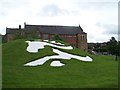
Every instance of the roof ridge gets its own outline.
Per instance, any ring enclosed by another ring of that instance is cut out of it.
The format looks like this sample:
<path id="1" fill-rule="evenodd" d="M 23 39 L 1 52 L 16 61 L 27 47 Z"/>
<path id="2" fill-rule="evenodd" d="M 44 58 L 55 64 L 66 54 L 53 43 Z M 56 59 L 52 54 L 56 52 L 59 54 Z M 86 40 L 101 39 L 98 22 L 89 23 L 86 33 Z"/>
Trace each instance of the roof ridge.
<path id="1" fill-rule="evenodd" d="M 56 27 L 80 27 L 78 26 L 70 26 L 58 25 L 38 25 L 26 24 L 26 26 L 43 26 Z"/>

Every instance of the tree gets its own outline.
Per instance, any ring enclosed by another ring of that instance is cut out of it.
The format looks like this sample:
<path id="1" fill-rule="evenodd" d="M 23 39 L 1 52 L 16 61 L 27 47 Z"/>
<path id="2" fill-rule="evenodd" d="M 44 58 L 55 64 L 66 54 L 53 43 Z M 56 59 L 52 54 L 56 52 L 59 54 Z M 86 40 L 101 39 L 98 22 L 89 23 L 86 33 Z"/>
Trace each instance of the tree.
<path id="1" fill-rule="evenodd" d="M 39 39 L 39 34 L 36 30 L 32 30 L 30 31 L 28 32 L 30 33 L 26 33 L 27 40 L 28 39 L 30 40 Z"/>
<path id="2" fill-rule="evenodd" d="M 21 31 L 17 31 L 14 35 L 14 39 L 30 39 L 28 40 L 38 39 L 39 38 L 38 34 L 39 34 L 36 30 L 32 30 L 30 31 L 26 33 L 25 33 Z"/>
<path id="3" fill-rule="evenodd" d="M 22 39 L 24 37 L 22 36 L 20 31 L 16 31 L 13 38 L 14 38 L 14 40 L 18 39 Z"/>
<path id="4" fill-rule="evenodd" d="M 62 41 L 64 40 L 60 38 L 58 34 L 56 34 L 55 36 L 54 34 L 53 40 L 58 40 Z"/>
<path id="5" fill-rule="evenodd" d="M 107 42 L 108 52 L 113 55 L 116 55 L 116 59 L 117 61 L 118 52 L 119 54 L 118 47 L 118 43 L 113 36 L 110 40 L 110 41 Z"/>

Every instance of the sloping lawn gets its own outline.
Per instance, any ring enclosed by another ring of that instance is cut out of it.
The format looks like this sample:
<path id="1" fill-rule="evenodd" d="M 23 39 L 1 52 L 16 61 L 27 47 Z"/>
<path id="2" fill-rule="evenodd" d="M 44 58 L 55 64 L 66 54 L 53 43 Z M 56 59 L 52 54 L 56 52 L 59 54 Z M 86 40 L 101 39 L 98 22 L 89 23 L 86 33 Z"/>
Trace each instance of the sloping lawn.
<path id="1" fill-rule="evenodd" d="M 115 57 L 111 56 L 107 56 L 103 55 L 104 56 L 99 55 L 93 56 L 95 55 L 91 55 L 76 48 L 72 50 L 65 50 L 65 51 L 70 53 L 84 56 L 88 55 L 92 57 L 93 58 L 93 62 L 84 62 L 73 59 L 69 60 L 61 60 L 62 63 L 65 63 L 65 66 L 61 67 L 50 67 L 50 62 L 54 61 L 52 60 L 50 60 L 43 65 L 42 66 L 30 67 L 24 67 L 24 64 L 30 61 L 32 61 L 41 57 L 43 57 L 47 55 L 53 55 L 56 53 L 53 53 L 51 47 L 47 46 L 43 49 L 41 50 L 37 53 L 30 53 L 26 51 L 27 43 L 25 43 L 25 40 L 16 40 L 14 41 L 13 41 L 3 44 L 2 49 L 3 52 L 2 57 L 3 80 L 2 85 L 3 83 L 3 88 L 68 88 L 66 87 L 73 88 L 92 88 L 90 87 L 97 88 L 110 88 L 117 87 L 118 85 L 118 63 L 119 62 L 115 61 Z"/>

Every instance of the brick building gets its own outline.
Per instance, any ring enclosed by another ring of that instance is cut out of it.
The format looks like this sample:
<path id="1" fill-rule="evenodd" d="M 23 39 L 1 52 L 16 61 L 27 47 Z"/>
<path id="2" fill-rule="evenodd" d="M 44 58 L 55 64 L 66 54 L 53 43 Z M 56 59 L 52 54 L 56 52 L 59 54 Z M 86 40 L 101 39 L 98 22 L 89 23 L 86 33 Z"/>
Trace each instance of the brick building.
<path id="1" fill-rule="evenodd" d="M 30 33 L 32 31 L 36 31 L 39 38 L 42 39 L 47 39 L 49 40 L 53 38 L 55 34 L 57 34 L 66 42 L 72 45 L 73 46 L 81 49 L 87 51 L 87 33 L 85 33 L 81 27 L 79 26 L 81 25 L 77 26 L 60 26 L 44 25 L 29 25 L 25 23 L 24 26 L 24 28 L 21 28 L 21 25 L 19 25 L 19 28 L 6 28 L 6 33 L 5 37 L 7 41 L 9 41 L 13 39 L 15 34 L 15 33 L 19 32 L 22 35 Z"/>

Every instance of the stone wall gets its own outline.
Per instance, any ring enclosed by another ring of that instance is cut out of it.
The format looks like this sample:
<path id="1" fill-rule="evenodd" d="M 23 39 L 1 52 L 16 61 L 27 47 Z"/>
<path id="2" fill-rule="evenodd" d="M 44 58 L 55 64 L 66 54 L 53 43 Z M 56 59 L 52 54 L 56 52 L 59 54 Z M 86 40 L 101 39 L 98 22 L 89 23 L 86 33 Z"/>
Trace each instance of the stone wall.
<path id="1" fill-rule="evenodd" d="M 8 42 L 14 39 L 13 37 L 15 36 L 12 34 L 8 34 L 7 33 L 6 38 Z"/>
<path id="2" fill-rule="evenodd" d="M 87 51 L 88 50 L 87 41 L 87 34 L 79 34 L 77 35 L 78 37 L 77 39 L 78 47 L 79 48 L 82 50 Z"/>
<path id="3" fill-rule="evenodd" d="M 70 44 L 75 47 L 80 48 L 82 50 L 87 51 L 88 50 L 87 41 L 87 34 L 79 34 L 75 35 L 60 35 L 61 38 L 66 42 Z M 14 39 L 13 36 L 14 38 L 14 34 L 7 34 L 6 37 L 7 37 L 7 41 L 10 41 Z M 51 39 L 54 35 L 47 34 L 46 40 L 47 39 Z M 44 34 L 40 33 L 38 34 L 41 39 L 45 39 L 43 38 Z"/>

